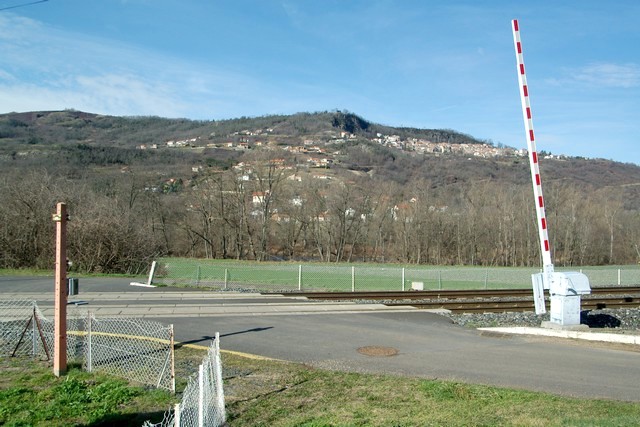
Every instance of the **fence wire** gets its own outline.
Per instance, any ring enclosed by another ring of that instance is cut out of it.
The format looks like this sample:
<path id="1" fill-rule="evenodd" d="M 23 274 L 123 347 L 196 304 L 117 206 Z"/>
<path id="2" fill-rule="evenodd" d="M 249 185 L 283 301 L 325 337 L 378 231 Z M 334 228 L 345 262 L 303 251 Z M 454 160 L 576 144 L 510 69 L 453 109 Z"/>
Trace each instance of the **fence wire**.
<path id="1" fill-rule="evenodd" d="M 43 333 L 38 310 L 35 301 L 29 300 L 0 300 L 0 351 L 2 356 L 23 355 L 37 356 L 40 352 L 36 341 L 40 341 L 40 348 L 45 340 Z"/>
<path id="2" fill-rule="evenodd" d="M 173 327 L 137 318 L 98 319 L 90 312 L 69 306 L 67 310 L 67 360 L 80 362 L 87 371 L 99 370 L 109 374 L 175 392 L 173 348 Z M 0 300 L 0 356 L 29 356 L 52 360 L 55 339 L 54 322 L 43 315 L 35 300 Z"/>
<path id="3" fill-rule="evenodd" d="M 165 414 L 163 421 L 157 424 L 145 423 L 143 427 L 215 427 L 224 425 L 226 421 L 225 403 L 222 379 L 222 365 L 219 347 L 219 333 L 216 333 L 215 339 L 199 367 L 197 374 L 191 376 L 183 393 L 181 402 Z"/>
<path id="4" fill-rule="evenodd" d="M 86 331 L 84 368 L 90 372 L 97 370 L 103 371 L 113 375 L 131 379 L 144 384 L 148 384 L 171 391 L 175 391 L 175 383 L 173 363 L 173 330 L 172 326 L 167 327 L 157 322 L 148 321 L 140 318 L 97 318 L 90 312 L 86 320 Z"/>
<path id="5" fill-rule="evenodd" d="M 414 286 L 422 286 L 424 290 L 449 289 L 489 289 L 531 287 L 531 274 L 539 272 L 537 268 L 513 267 L 442 267 L 426 266 L 358 265 L 314 263 L 298 264 L 287 262 L 232 262 L 221 260 L 167 258 L 158 260 L 153 282 L 159 284 L 207 287 L 225 290 L 247 290 L 273 292 L 300 291 L 391 291 L 408 290 Z M 640 266 L 625 266 L 618 268 L 556 268 L 557 271 L 581 271 L 589 277 L 591 286 L 640 285 Z"/>
<path id="6" fill-rule="evenodd" d="M 0 355 L 7 356 L 22 356 L 43 357 L 49 359 L 53 357 L 54 335 L 54 322 L 43 315 L 36 302 L 32 300 L 16 299 L 14 300 L 0 300 Z M 67 310 L 67 356 L 69 360 L 83 358 L 83 313 L 76 309 Z"/>
<path id="7" fill-rule="evenodd" d="M 68 359 L 82 359 L 83 367 L 90 372 L 100 370 L 106 373 L 175 392 L 173 326 L 165 326 L 159 323 L 138 318 L 97 318 L 90 312 L 68 307 L 67 330 L 67 341 Z M 191 376 L 183 393 L 181 402 L 165 414 L 164 420 L 156 425 L 146 422 L 145 426 L 173 427 L 208 426 L 223 426 L 226 421 L 225 404 L 222 377 L 222 365 L 219 346 L 219 333 L 216 333 L 215 339 L 199 367 L 198 373 Z M 35 300 L 0 300 L 0 356 L 27 356 L 52 358 L 54 345 L 54 322 L 44 317 Z"/>

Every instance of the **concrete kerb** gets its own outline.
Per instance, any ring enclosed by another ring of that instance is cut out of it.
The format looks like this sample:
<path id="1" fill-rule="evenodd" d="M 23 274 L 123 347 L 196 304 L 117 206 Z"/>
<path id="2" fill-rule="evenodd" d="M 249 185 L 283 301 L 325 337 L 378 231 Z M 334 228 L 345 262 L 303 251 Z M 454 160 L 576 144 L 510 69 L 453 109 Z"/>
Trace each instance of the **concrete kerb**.
<path id="1" fill-rule="evenodd" d="M 115 306 L 106 306 L 84 305 L 83 308 L 90 309 L 98 316 L 107 317 L 139 317 L 143 318 L 166 317 L 173 317 L 184 318 L 191 317 L 248 316 L 276 316 L 299 315 L 313 315 L 337 313 L 344 314 L 357 314 L 379 312 L 414 312 L 418 309 L 396 308 L 391 309 L 383 306 L 375 308 L 371 307 L 364 308 L 352 306 L 333 307 L 327 306 L 280 306 L 276 305 L 245 307 L 222 306 L 216 307 L 181 307 L 135 306 L 130 307 L 121 305 Z M 42 313 L 46 316 L 53 316 L 53 307 L 40 306 Z M 426 313 L 427 310 L 420 310 Z"/>
<path id="2" fill-rule="evenodd" d="M 576 339 L 583 340 L 604 342 L 624 344 L 640 345 L 640 335 L 615 334 L 586 331 L 558 330 L 544 328 L 524 327 L 484 327 L 477 330 L 506 334 L 513 334 L 562 338 Z"/>

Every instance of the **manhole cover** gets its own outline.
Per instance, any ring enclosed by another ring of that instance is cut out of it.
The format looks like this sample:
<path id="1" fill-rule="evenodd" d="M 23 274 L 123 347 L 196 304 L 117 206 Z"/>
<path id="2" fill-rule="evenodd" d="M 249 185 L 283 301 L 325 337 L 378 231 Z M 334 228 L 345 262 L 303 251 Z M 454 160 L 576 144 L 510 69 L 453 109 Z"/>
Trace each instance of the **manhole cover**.
<path id="1" fill-rule="evenodd" d="M 357 349 L 358 353 L 368 356 L 379 357 L 387 357 L 394 356 L 398 354 L 398 350 L 394 348 L 390 347 L 378 346 L 364 346 L 366 347 L 361 347 Z"/>

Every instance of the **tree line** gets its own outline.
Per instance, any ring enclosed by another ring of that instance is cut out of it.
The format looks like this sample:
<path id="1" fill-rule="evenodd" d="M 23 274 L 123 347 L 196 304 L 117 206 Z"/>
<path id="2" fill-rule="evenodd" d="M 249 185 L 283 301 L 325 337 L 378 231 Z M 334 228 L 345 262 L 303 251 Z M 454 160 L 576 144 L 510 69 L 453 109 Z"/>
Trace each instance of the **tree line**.
<path id="1" fill-rule="evenodd" d="M 540 254 L 531 184 L 507 184 L 490 180 L 436 187 L 426 179 L 412 179 L 402 184 L 361 174 L 329 180 L 301 170 L 265 151 L 245 158 L 244 166 L 198 174 L 181 191 L 165 193 L 149 188 L 146 176 L 119 172 L 96 179 L 78 179 L 44 170 L 13 171 L 0 177 L 0 268 L 53 268 L 55 223 L 50 219 L 57 202 L 67 202 L 71 217 L 68 227 L 68 256 L 75 271 L 137 274 L 145 271 L 154 258 L 172 256 L 250 260 L 314 260 L 320 262 L 387 262 L 409 264 L 512 266 L 540 266 Z M 595 191 L 558 181 L 544 187 L 554 264 L 561 266 L 620 264 L 636 263 L 640 257 L 640 212 L 626 208 L 621 191 L 610 188 Z"/>

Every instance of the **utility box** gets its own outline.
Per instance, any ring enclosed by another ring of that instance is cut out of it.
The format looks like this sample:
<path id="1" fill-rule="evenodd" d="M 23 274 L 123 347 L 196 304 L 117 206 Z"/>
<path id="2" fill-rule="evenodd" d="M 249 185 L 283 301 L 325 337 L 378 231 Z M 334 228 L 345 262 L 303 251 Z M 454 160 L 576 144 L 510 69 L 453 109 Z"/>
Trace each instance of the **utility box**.
<path id="1" fill-rule="evenodd" d="M 582 273 L 578 272 L 553 272 L 551 275 L 550 293 L 554 295 L 568 296 L 583 295 L 591 294 L 591 290 L 588 277 Z"/>
<path id="2" fill-rule="evenodd" d="M 550 296 L 550 319 L 551 323 L 563 326 L 575 326 L 580 325 L 581 295 L 585 295 L 591 293 L 588 277 L 582 273 L 578 272 L 554 272 L 549 275 L 551 284 L 549 288 Z"/>
<path id="3" fill-rule="evenodd" d="M 411 289 L 415 291 L 423 291 L 424 289 L 424 282 L 418 282 L 414 281 L 413 283 L 412 281 Z"/>
<path id="4" fill-rule="evenodd" d="M 79 289 L 79 279 L 77 278 L 67 278 L 67 295 L 70 296 L 78 295 Z"/>
<path id="5" fill-rule="evenodd" d="M 581 303 L 580 296 L 576 295 L 571 296 L 557 295 L 551 295 L 550 300 L 550 321 L 554 324 L 562 326 L 571 326 L 580 325 L 580 319 Z"/>

